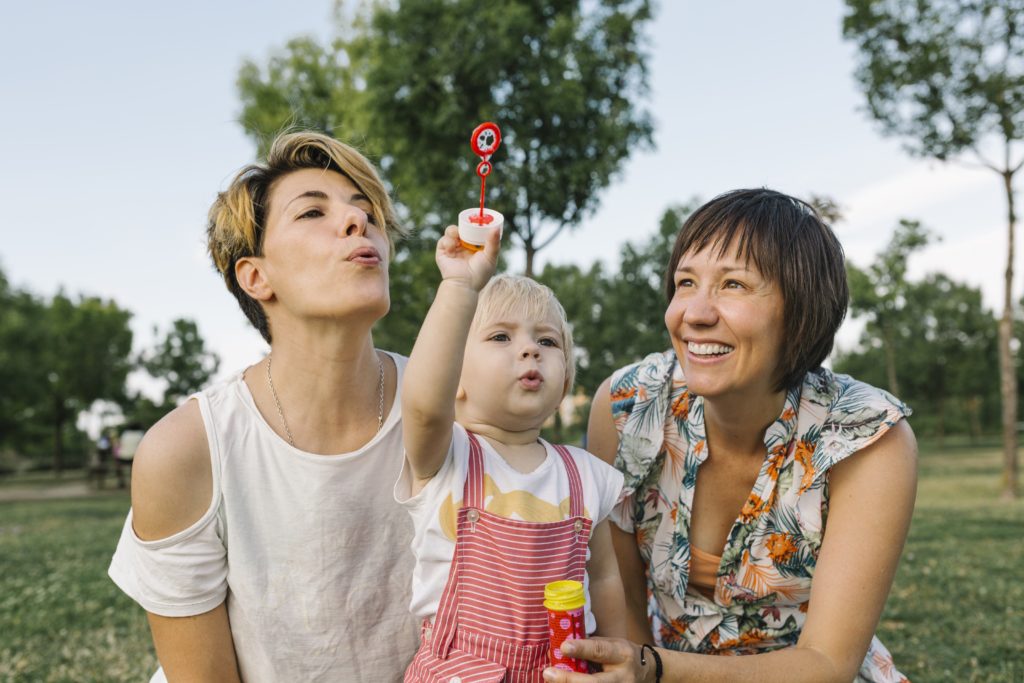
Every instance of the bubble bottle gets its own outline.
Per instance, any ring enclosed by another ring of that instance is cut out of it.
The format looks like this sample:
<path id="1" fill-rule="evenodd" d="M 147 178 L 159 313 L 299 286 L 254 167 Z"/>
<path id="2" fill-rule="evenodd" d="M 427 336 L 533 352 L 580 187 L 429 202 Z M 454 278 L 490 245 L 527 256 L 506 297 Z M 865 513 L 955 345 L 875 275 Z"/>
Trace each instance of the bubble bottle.
<path id="1" fill-rule="evenodd" d="M 478 251 L 482 249 L 488 234 L 493 228 L 497 228 L 500 236 L 504 220 L 502 213 L 484 207 L 485 188 L 486 180 L 492 169 L 490 158 L 500 145 L 501 135 L 499 127 L 491 122 L 484 122 L 475 128 L 471 136 L 470 144 L 475 154 L 481 159 L 475 170 L 481 180 L 480 201 L 479 208 L 466 209 L 460 212 L 458 218 L 459 239 L 463 247 L 472 251 Z"/>
<path id="2" fill-rule="evenodd" d="M 585 673 L 589 671 L 587 662 L 564 655 L 561 651 L 561 646 L 564 641 L 572 639 L 582 639 L 586 637 L 584 615 L 584 607 L 585 601 L 583 584 L 577 581 L 566 580 L 549 583 L 544 588 L 544 605 L 548 612 L 548 618 L 550 642 L 550 664 L 557 669 Z"/>

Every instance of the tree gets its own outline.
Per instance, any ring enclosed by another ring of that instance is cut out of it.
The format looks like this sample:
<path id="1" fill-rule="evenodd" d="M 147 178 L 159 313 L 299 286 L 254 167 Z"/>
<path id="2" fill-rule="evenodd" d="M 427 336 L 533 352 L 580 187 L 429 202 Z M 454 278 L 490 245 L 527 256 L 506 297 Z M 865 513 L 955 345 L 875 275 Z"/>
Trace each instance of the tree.
<path id="1" fill-rule="evenodd" d="M 1017 446 L 1017 394 L 1015 361 L 1012 349 L 1013 323 L 1013 270 L 1015 221 L 1014 177 L 1024 164 L 1018 149 L 1024 133 L 1024 80 L 1021 76 L 1021 64 L 1024 59 L 1024 0 L 847 0 L 848 12 L 843 21 L 844 36 L 857 44 L 861 54 L 856 76 L 866 95 L 869 114 L 881 124 L 883 133 L 904 138 L 911 154 L 944 160 L 971 158 L 1000 175 L 1007 198 L 1007 258 L 1004 279 L 1003 313 L 999 323 L 999 356 L 1004 456 L 1004 496 L 1011 498 L 1019 496 Z M 999 146 L 998 161 L 989 160 L 982 150 Z"/>
<path id="2" fill-rule="evenodd" d="M 149 398 L 140 391 L 129 391 L 120 407 L 124 423 L 139 425 L 146 429 L 176 407 L 189 396 L 205 387 L 218 370 L 221 361 L 217 354 L 208 349 L 195 322 L 189 319 L 175 319 L 162 337 L 158 327 L 153 328 L 155 341 L 152 347 L 140 352 L 137 357 L 137 365 L 164 386 L 160 399 Z"/>
<path id="3" fill-rule="evenodd" d="M 143 353 L 140 359 L 141 366 L 153 377 L 166 383 L 163 399 L 164 407 L 169 410 L 193 393 L 202 389 L 217 372 L 220 360 L 216 353 L 208 349 L 193 320 L 180 318 L 173 321 L 170 328 L 153 348 Z M 154 334 L 158 334 L 158 329 L 154 327 Z"/>
<path id="4" fill-rule="evenodd" d="M 254 138 L 261 155 L 265 155 L 275 135 L 294 125 L 335 135 L 352 128 L 353 98 L 356 94 L 351 77 L 352 73 L 344 47 L 339 41 L 325 48 L 309 37 L 298 37 L 288 42 L 282 51 L 272 54 L 264 68 L 249 59 L 244 62 L 236 79 L 243 106 L 240 122 L 244 130 Z"/>
<path id="5" fill-rule="evenodd" d="M 894 368 L 900 390 L 899 396 L 914 408 L 916 429 L 934 434 L 941 439 L 951 431 L 967 432 L 974 440 L 980 436 L 987 422 L 986 405 L 994 405 L 998 402 L 996 361 L 997 353 L 995 317 L 983 306 L 980 289 L 953 281 L 942 273 L 931 273 L 918 282 L 904 282 L 900 287 L 906 302 L 901 315 L 892 320 L 891 333 L 897 347 L 899 361 Z M 885 385 L 894 369 L 888 364 L 881 334 L 865 326 L 858 348 L 837 354 L 833 365 L 837 371 L 847 373 L 872 384 Z"/>
<path id="6" fill-rule="evenodd" d="M 292 44 L 263 71 L 251 63 L 244 66 L 239 81 L 245 130 L 258 141 L 265 140 L 288 121 L 306 122 L 334 133 L 343 120 L 347 139 L 365 140 L 364 147 L 377 156 L 411 222 L 433 234 L 479 200 L 469 133 L 480 120 L 493 119 L 502 127 L 503 137 L 489 185 L 489 203 L 506 215 L 506 229 L 525 250 L 527 274 L 533 273 L 535 255 L 566 228 L 573 228 L 596 208 L 600 191 L 605 188 L 633 149 L 650 142 L 652 127 L 648 114 L 635 106 L 647 92 L 646 61 L 640 30 L 651 15 L 649 0 L 603 0 L 599 2 L 520 0 L 490 4 L 466 0 L 408 0 L 377 4 L 349 38 L 337 39 L 326 49 L 305 41 Z M 334 82 L 333 91 L 319 86 Z"/>
<path id="7" fill-rule="evenodd" d="M 906 379 L 902 382 L 918 400 L 932 405 L 937 437 L 943 438 L 952 417 L 959 414 L 967 418 L 960 428 L 976 439 L 982 434 L 984 405 L 991 397 L 994 405 L 997 395 L 994 390 L 998 382 L 996 367 L 997 349 L 997 323 L 992 313 L 983 306 L 980 289 L 956 282 L 942 273 L 932 273 L 910 287 L 907 293 L 907 310 L 912 312 L 907 351 L 903 356 L 912 362 L 904 365 Z M 951 405 L 961 410 L 947 410 Z"/>
<path id="8" fill-rule="evenodd" d="M 908 292 L 911 285 L 906 279 L 908 258 L 911 254 L 924 246 L 932 239 L 928 231 L 922 228 L 919 222 L 902 219 L 887 246 L 880 251 L 875 262 L 866 269 L 861 269 L 851 263 L 846 264 L 850 288 L 850 309 L 852 316 L 866 318 L 865 337 L 869 343 L 876 342 L 883 354 L 887 389 L 894 394 L 900 396 L 900 385 L 897 375 L 897 361 L 900 337 L 906 334 L 908 316 L 915 316 L 920 313 L 908 308 Z"/>
<path id="9" fill-rule="evenodd" d="M 406 355 L 410 354 L 422 323 L 438 289 L 441 279 L 435 260 L 436 237 L 419 234 L 415 234 L 405 239 L 389 268 L 389 275 L 392 304 L 389 314 L 379 321 L 374 329 L 374 344 L 380 348 L 385 348 Z"/>
<path id="10" fill-rule="evenodd" d="M 79 412 L 88 408 L 94 401 L 102 399 L 120 402 L 124 399 L 125 380 L 132 367 L 131 355 L 132 333 L 129 324 L 131 313 L 118 307 L 114 302 L 92 297 L 80 297 L 76 303 L 62 293 L 55 295 L 47 307 L 41 322 L 44 336 L 38 362 L 46 372 L 44 382 L 46 401 L 41 411 L 48 416 L 53 430 L 54 448 L 54 469 L 59 474 L 63 467 L 64 433 L 68 424 L 72 425 Z"/>
<path id="11" fill-rule="evenodd" d="M 45 368 L 39 361 L 38 354 L 43 347 L 46 306 L 38 297 L 10 286 L 4 274 L 0 271 L 0 388 L 0 445 L 20 450 L 35 433 L 30 429 L 45 395 L 46 375 Z"/>

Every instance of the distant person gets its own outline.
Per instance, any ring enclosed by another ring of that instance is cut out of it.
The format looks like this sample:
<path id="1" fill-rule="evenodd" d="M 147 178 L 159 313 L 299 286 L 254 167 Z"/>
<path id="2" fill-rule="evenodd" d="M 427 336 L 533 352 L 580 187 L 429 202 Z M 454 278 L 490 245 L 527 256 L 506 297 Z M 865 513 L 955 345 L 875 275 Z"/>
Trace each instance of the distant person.
<path id="1" fill-rule="evenodd" d="M 402 465 L 399 387 L 405 358 L 375 349 L 370 330 L 390 309 L 388 270 L 394 240 L 401 234 L 386 190 L 372 165 L 359 152 L 327 136 L 302 131 L 275 139 L 265 161 L 245 167 L 211 206 L 207 236 L 213 262 L 248 318 L 271 347 L 267 357 L 224 382 L 199 393 L 154 425 L 138 448 L 133 472 L 132 507 L 110 568 L 113 581 L 147 610 L 161 669 L 152 680 L 278 682 L 399 680 L 417 645 L 418 629 L 407 609 L 411 583 L 411 522 L 391 492 Z"/>
<path id="2" fill-rule="evenodd" d="M 125 428 L 113 444 L 115 471 L 119 488 L 126 488 L 126 471 L 130 471 L 138 448 L 143 438 L 145 431 L 139 423 L 132 423 Z"/>
<path id="3" fill-rule="evenodd" d="M 102 430 L 96 443 L 95 453 L 90 461 L 89 474 L 97 489 L 103 489 L 105 484 L 105 479 L 106 475 L 113 464 L 114 456 L 114 443 L 112 433 L 107 429 Z"/>
<path id="4" fill-rule="evenodd" d="M 848 289 L 841 245 L 813 208 L 795 198 L 766 189 L 729 191 L 701 207 L 682 226 L 667 266 L 665 319 L 673 348 L 616 371 L 598 390 L 591 411 L 588 447 L 623 471 L 628 495 L 613 514 L 615 546 L 630 608 L 630 640 L 580 640 L 565 645 L 566 652 L 604 665 L 603 680 L 628 681 L 906 681 L 874 633 L 889 592 L 910 524 L 916 489 L 916 443 L 906 418 L 911 411 L 891 394 L 822 368 L 848 305 Z M 549 681 L 590 681 L 549 671 Z"/>

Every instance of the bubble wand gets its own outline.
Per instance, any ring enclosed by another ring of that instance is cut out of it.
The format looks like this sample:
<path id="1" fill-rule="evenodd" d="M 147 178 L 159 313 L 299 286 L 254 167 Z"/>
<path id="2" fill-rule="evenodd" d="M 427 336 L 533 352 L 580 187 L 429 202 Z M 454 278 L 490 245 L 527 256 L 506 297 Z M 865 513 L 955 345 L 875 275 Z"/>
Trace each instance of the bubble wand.
<path id="1" fill-rule="evenodd" d="M 475 154 L 481 158 L 476 168 L 476 174 L 481 178 L 480 201 L 479 208 L 472 208 L 461 211 L 458 218 L 459 237 L 463 247 L 472 251 L 478 251 L 482 249 L 488 233 L 496 227 L 500 234 L 503 226 L 504 218 L 502 214 L 494 210 L 485 208 L 485 192 L 486 180 L 493 169 L 490 158 L 500 145 L 501 135 L 499 127 L 491 122 L 484 122 L 473 130 L 470 141 L 470 145 Z"/>

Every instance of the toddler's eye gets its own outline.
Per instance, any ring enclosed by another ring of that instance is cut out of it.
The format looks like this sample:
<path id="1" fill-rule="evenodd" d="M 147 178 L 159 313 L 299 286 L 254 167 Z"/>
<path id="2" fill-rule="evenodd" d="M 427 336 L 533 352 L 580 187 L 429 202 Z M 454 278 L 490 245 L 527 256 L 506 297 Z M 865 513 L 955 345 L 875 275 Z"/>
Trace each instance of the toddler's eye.
<path id="1" fill-rule="evenodd" d="M 539 344 L 543 346 L 547 346 L 551 347 L 558 348 L 559 345 L 557 340 L 553 338 L 549 337 L 545 337 L 539 340 Z"/>
<path id="2" fill-rule="evenodd" d="M 488 338 L 489 341 L 504 342 L 510 341 L 509 335 L 505 333 L 495 333 Z"/>

